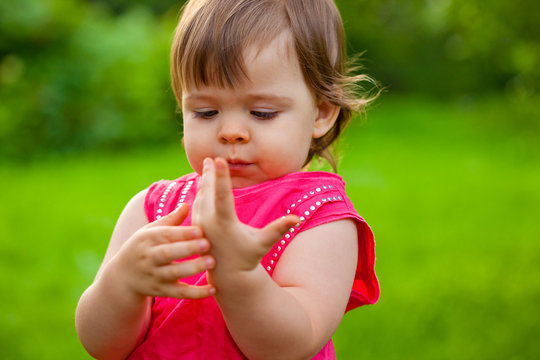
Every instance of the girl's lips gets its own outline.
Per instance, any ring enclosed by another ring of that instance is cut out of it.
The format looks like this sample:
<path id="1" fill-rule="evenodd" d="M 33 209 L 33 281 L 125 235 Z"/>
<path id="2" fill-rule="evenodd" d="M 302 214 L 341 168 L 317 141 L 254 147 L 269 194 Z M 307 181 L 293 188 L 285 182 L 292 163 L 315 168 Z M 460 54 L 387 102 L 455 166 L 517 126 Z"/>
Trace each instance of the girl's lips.
<path id="1" fill-rule="evenodd" d="M 239 160 L 227 160 L 227 162 L 229 166 L 229 170 L 231 170 L 232 171 L 245 169 L 247 167 L 253 163 L 251 163 Z"/>

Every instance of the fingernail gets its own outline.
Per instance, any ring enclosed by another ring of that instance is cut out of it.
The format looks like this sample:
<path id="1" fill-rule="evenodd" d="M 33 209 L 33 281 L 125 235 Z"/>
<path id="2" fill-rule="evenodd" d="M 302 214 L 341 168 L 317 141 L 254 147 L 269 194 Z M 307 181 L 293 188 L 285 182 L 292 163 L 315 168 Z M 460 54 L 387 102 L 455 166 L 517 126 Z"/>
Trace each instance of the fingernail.
<path id="1" fill-rule="evenodd" d="M 193 238 L 200 238 L 202 235 L 201 231 L 197 228 L 193 229 L 191 233 Z"/>
<path id="2" fill-rule="evenodd" d="M 211 296 L 215 295 L 216 291 L 217 290 L 213 287 L 209 289 L 209 293 Z"/>
<path id="3" fill-rule="evenodd" d="M 209 158 L 205 158 L 203 161 L 203 167 L 205 168 L 209 166 L 211 162 L 211 159 Z"/>
<path id="4" fill-rule="evenodd" d="M 207 257 L 204 259 L 204 263 L 207 268 L 212 268 L 214 264 L 214 262 L 213 258 L 209 257 Z"/>
<path id="5" fill-rule="evenodd" d="M 208 249 L 209 247 L 208 241 L 204 240 L 200 240 L 202 241 L 199 241 L 198 246 L 199 244 L 199 249 L 202 251 L 204 251 Z"/>
<path id="6" fill-rule="evenodd" d="M 216 161 L 216 168 L 220 170 L 222 170 L 226 169 L 227 166 L 225 161 L 221 159 L 219 160 L 221 161 Z"/>

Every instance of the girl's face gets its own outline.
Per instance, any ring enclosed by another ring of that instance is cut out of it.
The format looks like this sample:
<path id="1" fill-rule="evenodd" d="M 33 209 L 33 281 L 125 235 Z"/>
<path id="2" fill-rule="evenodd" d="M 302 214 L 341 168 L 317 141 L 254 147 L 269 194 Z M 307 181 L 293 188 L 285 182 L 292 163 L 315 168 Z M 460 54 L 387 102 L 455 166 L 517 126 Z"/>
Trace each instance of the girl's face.
<path id="1" fill-rule="evenodd" d="M 284 33 L 260 50 L 254 47 L 248 48 L 245 54 L 245 62 L 247 79 L 234 89 L 211 86 L 187 89 L 183 90 L 182 103 L 184 130 L 184 144 L 190 166 L 198 173 L 202 173 L 203 160 L 207 157 L 213 158 L 222 157 L 228 161 L 233 189 L 256 184 L 300 170 L 306 160 L 312 138 L 324 135 L 332 126 L 339 109 L 324 101 L 318 105 L 305 82 L 294 50 L 287 51 L 290 43 L 288 35 Z"/>

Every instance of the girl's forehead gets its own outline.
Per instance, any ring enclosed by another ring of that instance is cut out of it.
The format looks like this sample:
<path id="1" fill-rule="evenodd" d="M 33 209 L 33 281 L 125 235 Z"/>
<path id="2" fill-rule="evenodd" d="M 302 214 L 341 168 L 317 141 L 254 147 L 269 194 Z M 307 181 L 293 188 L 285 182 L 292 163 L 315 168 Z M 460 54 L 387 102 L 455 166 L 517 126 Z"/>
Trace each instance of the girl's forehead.
<path id="1" fill-rule="evenodd" d="M 184 78 L 187 80 L 184 84 L 189 88 L 195 89 L 208 86 L 226 89 L 231 89 L 243 83 L 250 82 L 249 69 L 253 64 L 259 62 L 263 59 L 268 60 L 269 56 L 285 66 L 291 63 L 295 66 L 299 66 L 298 59 L 291 34 L 287 31 L 282 31 L 275 37 L 268 39 L 264 38 L 256 39 L 251 43 L 246 45 L 239 51 L 228 56 L 222 57 L 216 56 L 206 59 L 205 66 L 201 68 L 200 64 L 194 63 L 190 74 Z M 189 89 L 182 89 L 186 91 Z"/>
<path id="2" fill-rule="evenodd" d="M 302 70 L 295 53 L 290 51 L 290 46 L 286 36 L 275 39 L 268 44 L 263 46 L 255 45 L 246 49 L 244 53 L 244 69 L 243 78 L 238 79 L 235 85 L 220 82 L 216 80 L 205 83 L 193 83 L 187 89 L 183 89 L 182 100 L 183 105 L 217 101 L 225 103 L 260 103 L 264 102 L 289 106 L 298 95 L 309 94 L 312 101 L 316 99 L 312 90 L 306 83 Z"/>
<path id="3" fill-rule="evenodd" d="M 256 60 L 255 59 L 260 55 L 263 50 L 268 50 L 274 53 L 278 58 L 285 58 L 288 60 L 297 60 L 293 39 L 289 31 L 283 31 L 273 38 L 257 41 L 243 48 L 240 56 L 245 63 Z"/>

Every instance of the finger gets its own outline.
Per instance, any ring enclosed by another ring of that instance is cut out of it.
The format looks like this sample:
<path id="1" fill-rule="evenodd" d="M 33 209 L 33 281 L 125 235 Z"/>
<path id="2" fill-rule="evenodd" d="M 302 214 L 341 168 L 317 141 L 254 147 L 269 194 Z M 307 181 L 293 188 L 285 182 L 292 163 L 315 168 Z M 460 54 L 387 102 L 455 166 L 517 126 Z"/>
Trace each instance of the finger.
<path id="1" fill-rule="evenodd" d="M 168 225 L 169 226 L 181 225 L 187 216 L 189 212 L 189 208 L 187 204 L 183 203 L 177 208 L 165 216 L 145 226 L 150 228 L 152 227 Z"/>
<path id="2" fill-rule="evenodd" d="M 154 226 L 140 231 L 141 237 L 144 232 L 144 236 L 149 242 L 150 246 L 159 246 L 165 244 L 188 241 L 189 240 L 202 239 L 203 235 L 202 230 L 196 226 Z"/>
<path id="3" fill-rule="evenodd" d="M 208 240 L 204 239 L 199 239 L 197 240 L 192 240 L 173 243 L 169 243 L 157 246 L 153 248 L 152 260 L 153 264 L 159 266 L 168 264 L 176 260 L 186 258 L 198 254 L 202 254 L 208 252 L 210 248 L 210 244 Z"/>
<path id="4" fill-rule="evenodd" d="M 219 216 L 226 217 L 230 216 L 235 213 L 234 202 L 232 191 L 232 186 L 227 162 L 221 158 L 216 158 L 215 163 L 215 195 L 216 201 L 215 203 L 216 211 Z"/>
<path id="5" fill-rule="evenodd" d="M 174 282 L 180 279 L 189 277 L 207 270 L 212 269 L 215 265 L 215 261 L 213 257 L 208 255 L 194 259 L 187 260 L 160 267 L 155 270 L 155 274 L 156 278 L 163 282 Z"/>
<path id="6" fill-rule="evenodd" d="M 292 228 L 294 228 L 296 224 L 298 224 L 300 220 L 296 215 L 289 215 L 277 219 L 272 222 L 263 228 L 261 232 L 260 244 L 266 247 L 266 248 L 270 248 L 277 241 L 288 231 Z"/>
<path id="7" fill-rule="evenodd" d="M 213 211 L 214 193 L 213 182 L 214 184 L 213 173 L 213 160 L 209 158 L 205 158 L 203 162 L 203 169 L 199 189 L 193 204 L 191 220 L 192 224 L 201 226 L 207 214 Z"/>
<path id="8" fill-rule="evenodd" d="M 210 195 L 214 193 L 215 183 L 215 170 L 214 161 L 209 158 L 205 158 L 203 162 L 203 172 L 201 178 L 200 192 L 202 192 L 206 195 Z"/>
<path id="9" fill-rule="evenodd" d="M 156 226 L 147 230 L 152 238 L 154 239 L 154 244 L 162 244 L 197 239 L 201 239 L 203 235 L 199 227 L 195 226 Z"/>
<path id="10" fill-rule="evenodd" d="M 211 285 L 201 285 L 203 286 L 188 285 L 180 282 L 176 284 L 172 284 L 167 287 L 167 293 L 161 296 L 176 298 L 181 299 L 200 299 L 212 296 L 216 293 L 216 289 Z"/>
<path id="11" fill-rule="evenodd" d="M 196 196 L 193 206 L 192 223 L 195 224 L 200 225 L 201 222 L 204 215 L 213 210 L 214 196 L 215 172 L 213 159 L 205 158 L 203 164 L 203 170 L 199 190 Z"/>

